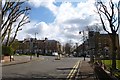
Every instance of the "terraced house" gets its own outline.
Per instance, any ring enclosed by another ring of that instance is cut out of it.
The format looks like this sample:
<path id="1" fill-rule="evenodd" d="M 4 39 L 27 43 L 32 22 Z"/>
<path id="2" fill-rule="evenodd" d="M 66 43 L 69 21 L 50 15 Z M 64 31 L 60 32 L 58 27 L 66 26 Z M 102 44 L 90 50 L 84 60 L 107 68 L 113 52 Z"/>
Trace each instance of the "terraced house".
<path id="1" fill-rule="evenodd" d="M 49 39 L 42 40 L 38 40 L 33 38 L 29 39 L 31 40 L 25 39 L 22 41 L 18 41 L 20 42 L 19 47 L 17 50 L 17 52 L 23 54 L 21 53 L 27 54 L 31 52 L 33 53 L 37 53 L 47 55 L 52 55 L 53 52 L 56 52 L 61 53 L 62 51 L 62 47 L 60 43 L 61 42 L 59 42 L 55 40 L 47 40 Z"/>

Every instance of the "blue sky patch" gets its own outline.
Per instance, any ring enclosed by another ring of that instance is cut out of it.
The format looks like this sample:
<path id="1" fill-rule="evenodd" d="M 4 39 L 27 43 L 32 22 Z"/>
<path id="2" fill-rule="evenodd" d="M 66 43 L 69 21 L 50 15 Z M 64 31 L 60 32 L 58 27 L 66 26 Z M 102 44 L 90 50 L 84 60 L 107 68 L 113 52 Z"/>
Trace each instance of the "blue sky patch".
<path id="1" fill-rule="evenodd" d="M 30 13 L 30 19 L 33 20 L 41 22 L 42 20 L 42 22 L 51 23 L 54 21 L 55 17 L 53 13 L 48 9 L 45 7 L 39 6 L 41 7 L 37 8 L 32 7 L 32 11 Z"/>

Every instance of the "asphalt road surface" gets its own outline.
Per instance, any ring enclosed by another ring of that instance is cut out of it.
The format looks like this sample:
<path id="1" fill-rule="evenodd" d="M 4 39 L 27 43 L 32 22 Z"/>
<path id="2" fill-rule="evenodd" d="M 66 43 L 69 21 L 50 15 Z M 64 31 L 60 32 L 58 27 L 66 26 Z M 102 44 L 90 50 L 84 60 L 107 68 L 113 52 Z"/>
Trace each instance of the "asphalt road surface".
<path id="1" fill-rule="evenodd" d="M 2 67 L 2 74 L 3 80 L 9 80 L 7 79 L 13 80 L 11 79 L 17 80 L 17 79 L 21 80 L 26 79 L 33 79 L 31 80 L 35 79 L 40 80 L 44 79 L 49 80 L 66 79 L 70 72 L 78 61 L 82 59 L 81 58 L 77 58 L 71 57 L 72 58 L 66 57 L 68 58 L 63 58 L 60 60 L 55 60 L 55 57 L 49 56 L 44 56 L 44 60 L 41 61 L 37 60 L 22 64 L 13 65 L 7 66 Z"/>

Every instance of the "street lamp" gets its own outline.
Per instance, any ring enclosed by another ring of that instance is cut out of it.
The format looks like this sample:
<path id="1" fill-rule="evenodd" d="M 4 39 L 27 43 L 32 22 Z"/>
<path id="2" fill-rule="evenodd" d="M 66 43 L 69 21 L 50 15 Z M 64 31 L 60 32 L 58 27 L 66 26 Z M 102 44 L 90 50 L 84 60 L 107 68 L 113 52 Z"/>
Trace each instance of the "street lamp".
<path id="1" fill-rule="evenodd" d="M 36 39 L 36 35 L 39 33 L 35 32 L 35 41 Z"/>
<path id="2" fill-rule="evenodd" d="M 85 35 L 84 30 L 82 31 L 80 31 L 79 34 L 83 33 L 83 45 L 82 49 L 84 60 L 85 60 L 86 55 L 84 51 L 85 44 L 84 46 L 85 39 Z"/>
<path id="3" fill-rule="evenodd" d="M 44 55 L 46 55 L 46 46 L 47 46 L 46 42 L 48 39 L 49 38 L 45 38 L 44 43 Z"/>
<path id="4" fill-rule="evenodd" d="M 37 48 L 36 39 L 37 41 L 36 35 L 39 33 L 35 32 L 35 42 L 34 46 L 36 50 Z"/>
<path id="5" fill-rule="evenodd" d="M 38 46 L 36 40 L 37 40 L 36 35 L 39 33 L 35 32 L 35 41 L 34 48 L 35 46 L 34 50 L 36 50 L 34 51 L 36 55 L 36 51 L 37 52 L 37 56 L 38 58 L 39 56 L 37 49 L 38 49 Z"/>
<path id="6" fill-rule="evenodd" d="M 82 31 L 80 31 L 79 34 L 83 33 L 83 45 L 82 50 L 84 55 L 84 30 Z"/>
<path id="7" fill-rule="evenodd" d="M 34 39 L 30 38 L 30 60 L 32 60 L 32 56 L 33 50 L 33 40 Z"/>
<path id="8" fill-rule="evenodd" d="M 29 48 L 30 56 L 30 60 L 32 60 L 32 56 L 33 48 L 33 39 L 31 38 L 28 39 L 30 40 L 25 40 L 24 39 L 23 44 L 28 41 L 29 41 Z"/>

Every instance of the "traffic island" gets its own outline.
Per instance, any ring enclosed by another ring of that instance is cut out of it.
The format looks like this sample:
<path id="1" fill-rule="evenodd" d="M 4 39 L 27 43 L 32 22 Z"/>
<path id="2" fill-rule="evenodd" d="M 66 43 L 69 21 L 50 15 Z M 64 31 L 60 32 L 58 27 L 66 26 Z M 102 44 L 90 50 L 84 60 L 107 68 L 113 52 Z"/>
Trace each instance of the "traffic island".
<path id="1" fill-rule="evenodd" d="M 56 56 L 55 60 L 61 60 L 61 57 L 60 56 Z"/>

